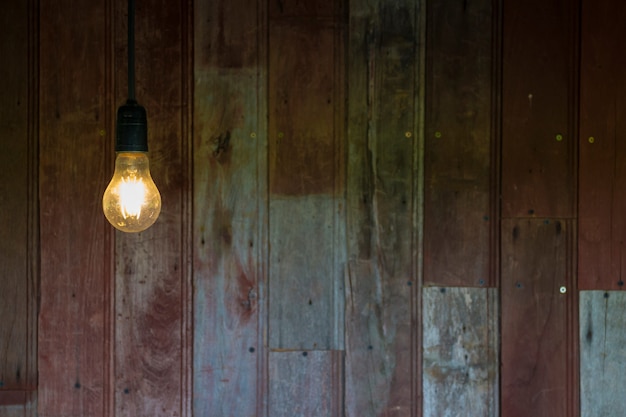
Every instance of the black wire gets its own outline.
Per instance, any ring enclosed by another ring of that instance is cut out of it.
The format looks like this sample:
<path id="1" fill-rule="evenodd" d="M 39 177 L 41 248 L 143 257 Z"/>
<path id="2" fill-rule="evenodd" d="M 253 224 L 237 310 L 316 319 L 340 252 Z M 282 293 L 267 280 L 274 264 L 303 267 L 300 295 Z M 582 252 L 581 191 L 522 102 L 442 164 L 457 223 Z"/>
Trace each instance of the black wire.
<path id="1" fill-rule="evenodd" d="M 128 97 L 129 101 L 135 101 L 135 48 L 134 44 L 135 38 L 134 34 L 135 26 L 135 0 L 128 0 Z"/>

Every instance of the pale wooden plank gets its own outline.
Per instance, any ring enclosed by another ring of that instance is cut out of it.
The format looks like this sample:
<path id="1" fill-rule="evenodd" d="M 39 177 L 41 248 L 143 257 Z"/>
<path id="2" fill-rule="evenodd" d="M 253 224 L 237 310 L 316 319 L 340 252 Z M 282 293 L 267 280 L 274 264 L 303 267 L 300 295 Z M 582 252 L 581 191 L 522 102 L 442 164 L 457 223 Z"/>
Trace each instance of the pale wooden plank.
<path id="1" fill-rule="evenodd" d="M 476 417 L 497 417 L 499 413 L 498 353 L 499 335 L 498 293 L 495 289 L 429 287 L 423 289 L 423 337 L 422 341 L 423 353 L 423 417 L 455 417 L 465 415 Z"/>
<path id="2" fill-rule="evenodd" d="M 265 47 L 263 2 L 242 0 L 232 1 L 223 0 L 215 2 L 196 2 L 194 25 L 194 74 L 195 78 L 194 99 L 194 232 L 194 375 L 193 404 L 194 416 L 265 416 L 266 349 L 263 342 L 266 314 L 263 295 L 265 267 L 267 262 L 266 201 L 267 137 L 265 115 L 265 72 L 257 70 L 262 64 L 262 51 Z"/>
<path id="3" fill-rule="evenodd" d="M 341 251 L 335 232 L 339 226 L 337 216 L 339 202 L 333 197 L 327 196 L 310 196 L 297 198 L 272 198 L 270 205 L 270 239 L 269 290 L 270 297 L 269 312 L 269 344 L 272 349 L 295 349 L 326 350 L 343 348 L 343 309 L 344 299 L 342 290 L 343 272 Z"/>
<path id="4" fill-rule="evenodd" d="M 342 403 L 343 395 L 341 385 L 337 383 L 343 372 L 343 351 L 274 351 L 269 353 L 269 376 L 270 380 L 268 404 L 270 417 L 343 417 Z"/>
<path id="5" fill-rule="evenodd" d="M 626 405 L 623 394 L 623 388 L 626 381 L 626 334 L 624 330 L 626 326 L 626 293 L 614 291 L 607 292 L 601 291 L 581 291 L 580 296 L 580 373 L 581 417 L 609 417 L 626 415 Z"/>
<path id="6" fill-rule="evenodd" d="M 147 110 L 151 173 L 162 197 L 163 205 L 159 219 L 150 229 L 138 234 L 115 233 L 115 411 L 115 417 L 144 415 L 179 416 L 187 400 L 183 395 L 187 371 L 183 355 L 186 340 L 183 336 L 184 311 L 185 263 L 187 259 L 183 221 L 187 218 L 184 202 L 188 200 L 188 161 L 186 127 L 183 123 L 189 103 L 183 101 L 188 74 L 183 72 L 184 62 L 188 59 L 185 41 L 185 27 L 180 23 L 187 18 L 185 3 L 156 1 L 137 2 L 136 19 L 136 59 L 137 99 Z M 116 60 L 125 62 L 127 1 L 118 0 L 114 3 Z M 122 104 L 126 97 L 126 79 L 125 64 L 117 68 L 115 85 L 125 87 L 117 91 L 116 104 Z"/>

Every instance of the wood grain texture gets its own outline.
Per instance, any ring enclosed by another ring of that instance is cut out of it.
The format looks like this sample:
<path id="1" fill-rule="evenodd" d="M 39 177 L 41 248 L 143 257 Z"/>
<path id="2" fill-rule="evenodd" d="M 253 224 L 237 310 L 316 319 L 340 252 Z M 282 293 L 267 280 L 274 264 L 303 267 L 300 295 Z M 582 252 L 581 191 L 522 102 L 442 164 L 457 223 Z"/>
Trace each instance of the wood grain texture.
<path id="1" fill-rule="evenodd" d="M 90 417 L 103 415 L 105 375 L 108 371 L 104 340 L 106 332 L 104 327 L 106 306 L 109 300 L 108 287 L 110 254 L 104 244 L 105 219 L 102 214 L 101 197 L 108 180 L 105 176 L 105 159 L 111 111 L 105 86 L 106 37 L 111 33 L 107 23 L 107 11 L 104 1 L 76 4 L 70 1 L 43 1 L 39 3 L 40 29 L 39 149 L 41 273 L 38 339 L 39 389 L 39 417 Z"/>
<path id="2" fill-rule="evenodd" d="M 495 289 L 456 288 L 428 287 L 423 289 L 423 359 L 424 363 L 423 384 L 424 401 L 423 412 L 424 417 L 455 417 L 463 415 L 493 417 L 499 416 L 499 387 L 498 370 L 499 330 L 498 295 Z"/>
<path id="3" fill-rule="evenodd" d="M 269 230 L 270 242 L 269 292 L 270 296 L 269 313 L 269 346 L 274 349 L 293 349 L 326 350 L 343 348 L 343 313 L 344 309 L 343 284 L 342 251 L 335 232 L 340 228 L 337 217 L 337 200 L 333 197 L 311 196 L 306 198 L 294 199 L 283 199 L 273 198 L 269 207 L 271 218 Z"/>
<path id="4" fill-rule="evenodd" d="M 267 174 L 267 140 L 265 115 L 267 99 L 264 86 L 266 75 L 262 53 L 265 47 L 263 33 L 264 6 L 262 2 L 241 1 L 199 2 L 195 13 L 194 168 L 194 395 L 193 405 L 194 415 L 222 417 L 231 416 L 265 416 L 266 386 L 266 347 L 264 341 L 266 313 L 265 282 L 267 247 Z M 214 27 L 223 28 L 223 33 L 214 31 Z"/>
<path id="5" fill-rule="evenodd" d="M 626 295 L 620 292 L 584 291 L 580 293 L 580 329 L 581 417 L 604 417 L 624 415 L 626 410 L 622 395 L 626 372 L 626 336 L 623 331 L 626 324 Z"/>
<path id="6" fill-rule="evenodd" d="M 626 197 L 622 191 L 626 186 L 626 146 L 622 138 L 626 132 L 626 125 L 620 116 L 626 108 L 626 79 L 624 75 L 626 68 L 626 58 L 622 52 L 625 46 L 626 29 L 622 23 L 626 15 L 626 3 L 611 0 L 593 1 L 584 0 L 582 7 L 580 121 L 579 218 L 580 229 L 579 244 L 579 284 L 581 289 L 596 290 L 623 289 L 626 276 L 626 252 L 624 246 L 626 235 L 626 222 L 622 215 L 626 210 Z"/>
<path id="7" fill-rule="evenodd" d="M 336 101 L 336 89 L 342 85 L 335 77 L 336 53 L 335 39 L 336 33 L 331 24 L 308 19 L 305 23 L 295 24 L 287 20 L 271 22 L 269 37 L 269 124 L 270 144 L 269 148 L 270 180 L 270 192 L 274 195 L 289 195 L 332 194 L 336 191 L 337 179 L 340 174 L 339 165 L 341 160 L 340 143 L 341 137 L 335 131 L 341 126 L 335 126 L 335 111 L 341 103 Z"/>
<path id="8" fill-rule="evenodd" d="M 418 331 L 416 301 L 418 286 L 414 268 L 417 263 L 417 255 L 414 251 L 415 227 L 413 202 L 417 200 L 413 189 L 416 176 L 416 98 L 419 93 L 416 83 L 419 67 L 417 46 L 421 28 L 417 24 L 421 4 L 411 1 L 383 2 L 357 1 L 349 3 L 348 62 L 348 121 L 347 234 L 349 267 L 346 278 L 346 417 L 408 416 L 419 411 L 416 335 Z"/>
<path id="9" fill-rule="evenodd" d="M 18 391 L 0 390 L 0 416 L 5 417 L 32 417 L 37 416 L 37 407 L 36 392 L 31 390 L 25 391 Z"/>
<path id="10" fill-rule="evenodd" d="M 37 377 L 36 356 L 36 327 L 37 243 L 37 168 L 35 164 L 37 148 L 36 136 L 32 125 L 37 118 L 35 111 L 37 101 L 35 87 L 36 62 L 32 55 L 36 47 L 34 40 L 37 30 L 33 27 L 32 2 L 12 1 L 5 3 L 0 20 L 0 56 L 5 57 L 6 65 L 0 65 L 0 164 L 0 266 L 0 368 L 0 416 L 13 412 L 8 409 L 12 403 L 2 401 L 8 390 L 35 390 Z M 24 393 L 25 402 L 21 404 L 22 410 L 26 405 L 26 391 L 19 391 Z"/>
<path id="11" fill-rule="evenodd" d="M 343 351 L 274 351 L 269 353 L 269 377 L 270 381 L 268 402 L 269 406 L 269 415 L 273 417 L 308 417 L 312 416 L 343 417 L 342 406 L 343 393 L 341 389 L 341 384 L 337 384 L 343 374 Z"/>
<path id="12" fill-rule="evenodd" d="M 578 415 L 578 384 L 574 369 L 578 367 L 576 340 L 578 329 L 573 311 L 572 304 L 577 302 L 571 255 L 575 233 L 573 223 L 563 220 L 511 219 L 503 221 L 502 228 L 501 341 L 501 382 L 501 400 L 502 414 L 510 417 L 525 416 L 548 417 L 573 416 Z M 561 292 L 561 287 L 566 289 L 566 293 Z"/>
<path id="13" fill-rule="evenodd" d="M 150 229 L 137 234 L 116 233 L 115 285 L 115 416 L 180 416 L 190 398 L 184 397 L 186 373 L 192 371 L 185 367 L 184 310 L 186 278 L 184 265 L 187 260 L 184 243 L 186 237 L 183 222 L 187 217 L 188 167 L 191 162 L 186 159 L 188 139 L 184 122 L 189 103 L 185 102 L 187 82 L 184 62 L 187 58 L 186 32 L 187 2 L 148 1 L 138 2 L 136 9 L 136 60 L 137 100 L 147 109 L 151 168 L 152 176 L 161 193 L 163 205 L 159 219 Z M 122 104 L 126 96 L 125 46 L 126 42 L 126 1 L 119 0 L 114 3 L 116 60 L 116 102 Z"/>
<path id="14" fill-rule="evenodd" d="M 462 286 L 478 286 L 495 285 L 496 233 L 499 224 L 495 201 L 497 195 L 492 191 L 497 184 L 499 166 L 497 162 L 498 133 L 495 129 L 499 110 L 495 94 L 499 75 L 494 70 L 498 60 L 497 51 L 499 21 L 495 2 L 488 0 L 469 2 L 453 2 L 437 0 L 428 2 L 427 15 L 427 32 L 426 114 L 424 164 L 425 175 L 424 250 L 424 282 L 429 285 Z"/>
<path id="15" fill-rule="evenodd" d="M 502 217 L 572 217 L 575 212 L 576 123 L 577 77 L 577 26 L 578 3 L 567 0 L 550 1 L 533 0 L 524 2 L 503 1 L 502 145 Z"/>

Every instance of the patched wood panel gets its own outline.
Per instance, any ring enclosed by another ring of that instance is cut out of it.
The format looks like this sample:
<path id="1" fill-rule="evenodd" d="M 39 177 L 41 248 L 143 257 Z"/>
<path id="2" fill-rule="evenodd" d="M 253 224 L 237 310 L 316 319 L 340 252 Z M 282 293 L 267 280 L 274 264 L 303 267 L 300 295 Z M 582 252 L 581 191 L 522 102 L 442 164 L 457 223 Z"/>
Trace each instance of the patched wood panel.
<path id="1" fill-rule="evenodd" d="M 193 409 L 196 416 L 265 416 L 266 353 L 264 338 L 266 316 L 265 301 L 265 271 L 268 247 L 266 225 L 267 181 L 266 108 L 265 75 L 263 56 L 266 47 L 262 21 L 264 10 L 263 2 L 240 1 L 199 2 L 194 13 L 195 50 L 194 69 L 195 82 L 194 99 L 194 244 L 194 379 Z"/>
<path id="2" fill-rule="evenodd" d="M 348 64 L 348 133 L 347 244 L 349 261 L 346 277 L 346 417 L 405 416 L 417 412 L 421 403 L 418 396 L 420 382 L 416 343 L 418 331 L 416 294 L 419 290 L 415 272 L 418 260 L 414 244 L 417 234 L 415 213 L 420 205 L 414 186 L 417 182 L 417 155 L 419 146 L 416 123 L 419 67 L 417 46 L 421 28 L 417 25 L 420 3 L 405 0 L 393 2 L 349 1 Z"/>
<path id="3" fill-rule="evenodd" d="M 572 273 L 572 263 L 571 254 L 575 232 L 572 222 L 563 220 L 511 219 L 502 222 L 501 342 L 501 400 L 502 414 L 511 417 L 521 417 L 531 415 L 538 417 L 568 417 L 578 415 L 579 406 L 577 398 L 578 386 L 576 372 L 578 366 L 576 340 L 578 330 L 576 309 L 577 305 L 577 293 Z"/>
<path id="4" fill-rule="evenodd" d="M 576 108 L 578 73 L 578 52 L 577 17 L 579 6 L 577 1 L 563 0 L 548 1 L 536 0 L 523 1 L 507 0 L 503 2 L 502 149 L 502 217 L 572 217 L 576 210 L 575 174 L 576 162 Z"/>
<path id="5" fill-rule="evenodd" d="M 345 253 L 341 242 L 345 239 L 342 198 L 345 187 L 343 85 L 342 30 L 339 0 L 331 2 L 317 0 L 318 5 L 328 4 L 333 13 L 329 18 L 319 19 L 314 2 L 308 2 L 297 20 L 272 10 L 269 28 L 268 96 L 269 126 L 268 150 L 269 154 L 269 346 L 276 349 L 343 349 L 343 269 Z M 285 2 L 285 11 L 299 2 Z"/>
<path id="6" fill-rule="evenodd" d="M 626 326 L 626 294 L 621 292 L 583 291 L 580 295 L 580 369 L 581 417 L 609 417 L 626 415 L 626 407 L 623 400 L 623 388 L 626 381 L 626 335 L 623 330 Z"/>
<path id="7" fill-rule="evenodd" d="M 444 417 L 472 416 L 499 417 L 499 383 L 498 379 L 499 363 L 498 358 L 499 334 L 498 293 L 493 289 L 451 288 L 430 287 L 423 289 L 423 396 L 423 417 Z"/>
<path id="8" fill-rule="evenodd" d="M 626 142 L 622 139 L 626 133 L 626 126 L 622 116 L 626 110 L 626 56 L 623 52 L 626 46 L 626 27 L 623 23 L 626 16 L 626 3 L 612 0 L 584 0 L 582 8 L 580 118 L 579 222 L 580 226 L 579 245 L 579 284 L 582 289 L 624 289 L 626 253 L 624 242 L 626 238 L 626 220 L 623 214 L 626 210 L 626 195 L 623 191 L 626 187 Z"/>
<path id="9" fill-rule="evenodd" d="M 442 0 L 428 1 L 427 13 L 426 78 L 426 115 L 424 165 L 425 174 L 424 229 L 424 282 L 433 285 L 460 286 L 483 286 L 496 284 L 497 235 L 498 219 L 497 183 L 499 176 L 498 155 L 499 137 L 498 133 L 499 108 L 495 93 L 498 85 L 499 24 L 497 2 L 486 0 L 470 2 L 453 2 Z"/>
<path id="10" fill-rule="evenodd" d="M 37 382 L 37 367 L 36 320 L 38 243 L 37 218 L 37 140 L 35 128 L 37 117 L 37 98 L 35 89 L 37 78 L 37 62 L 34 58 L 37 45 L 33 1 L 5 1 L 0 19 L 0 56 L 4 57 L 5 62 L 0 68 L 0 165 L 0 251 L 0 415 L 24 415 L 28 400 L 26 391 L 22 391 L 25 400 L 18 407 L 10 401 L 4 401 L 15 390 L 34 390 Z"/>
<path id="11" fill-rule="evenodd" d="M 108 51 L 106 47 L 112 34 L 108 21 L 110 14 L 105 1 L 78 3 L 70 1 L 39 1 L 40 40 L 39 113 L 39 176 L 41 268 L 38 338 L 38 360 L 39 416 L 90 417 L 103 416 L 107 401 L 109 365 L 105 339 L 108 335 L 105 326 L 112 277 L 110 273 L 111 253 L 106 241 L 108 226 L 102 212 L 101 199 L 108 180 L 105 165 L 110 159 L 105 156 L 113 140 L 110 129 L 112 125 L 110 93 L 106 88 Z"/>
<path id="12" fill-rule="evenodd" d="M 336 382 L 342 378 L 343 372 L 343 351 L 274 351 L 269 353 L 269 380 L 268 415 L 274 417 L 309 417 L 313 416 L 336 417 L 343 417 L 342 402 L 343 396 L 342 385 Z"/>
<path id="13" fill-rule="evenodd" d="M 191 302 L 186 291 L 188 252 L 185 243 L 189 237 L 184 222 L 190 221 L 188 200 L 189 192 L 188 118 L 186 112 L 189 108 L 187 88 L 189 81 L 186 70 L 188 35 L 185 31 L 188 26 L 180 24 L 188 18 L 188 2 L 169 2 L 157 0 L 136 3 L 136 57 L 137 99 L 146 109 L 148 117 L 148 130 L 152 176 L 161 193 L 163 205 L 159 219 L 152 227 L 138 234 L 115 233 L 115 382 L 115 417 L 141 415 L 180 416 L 191 400 L 187 382 L 188 369 L 185 354 L 188 342 L 185 338 L 186 307 Z M 126 72 L 127 4 L 126 0 L 119 0 L 114 3 L 116 105 L 123 103 L 127 96 Z"/>

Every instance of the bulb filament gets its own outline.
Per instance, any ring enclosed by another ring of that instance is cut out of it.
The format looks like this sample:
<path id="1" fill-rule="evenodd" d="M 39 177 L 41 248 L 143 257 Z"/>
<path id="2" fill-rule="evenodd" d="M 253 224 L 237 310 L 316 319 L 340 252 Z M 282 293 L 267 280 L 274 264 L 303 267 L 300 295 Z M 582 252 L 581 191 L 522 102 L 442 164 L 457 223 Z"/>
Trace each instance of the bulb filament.
<path id="1" fill-rule="evenodd" d="M 142 206 L 145 202 L 146 188 L 143 182 L 142 178 L 132 177 L 123 178 L 119 188 L 120 200 L 121 208 L 120 206 L 122 217 L 125 219 L 132 217 L 139 219 L 141 214 L 141 210 Z"/>

